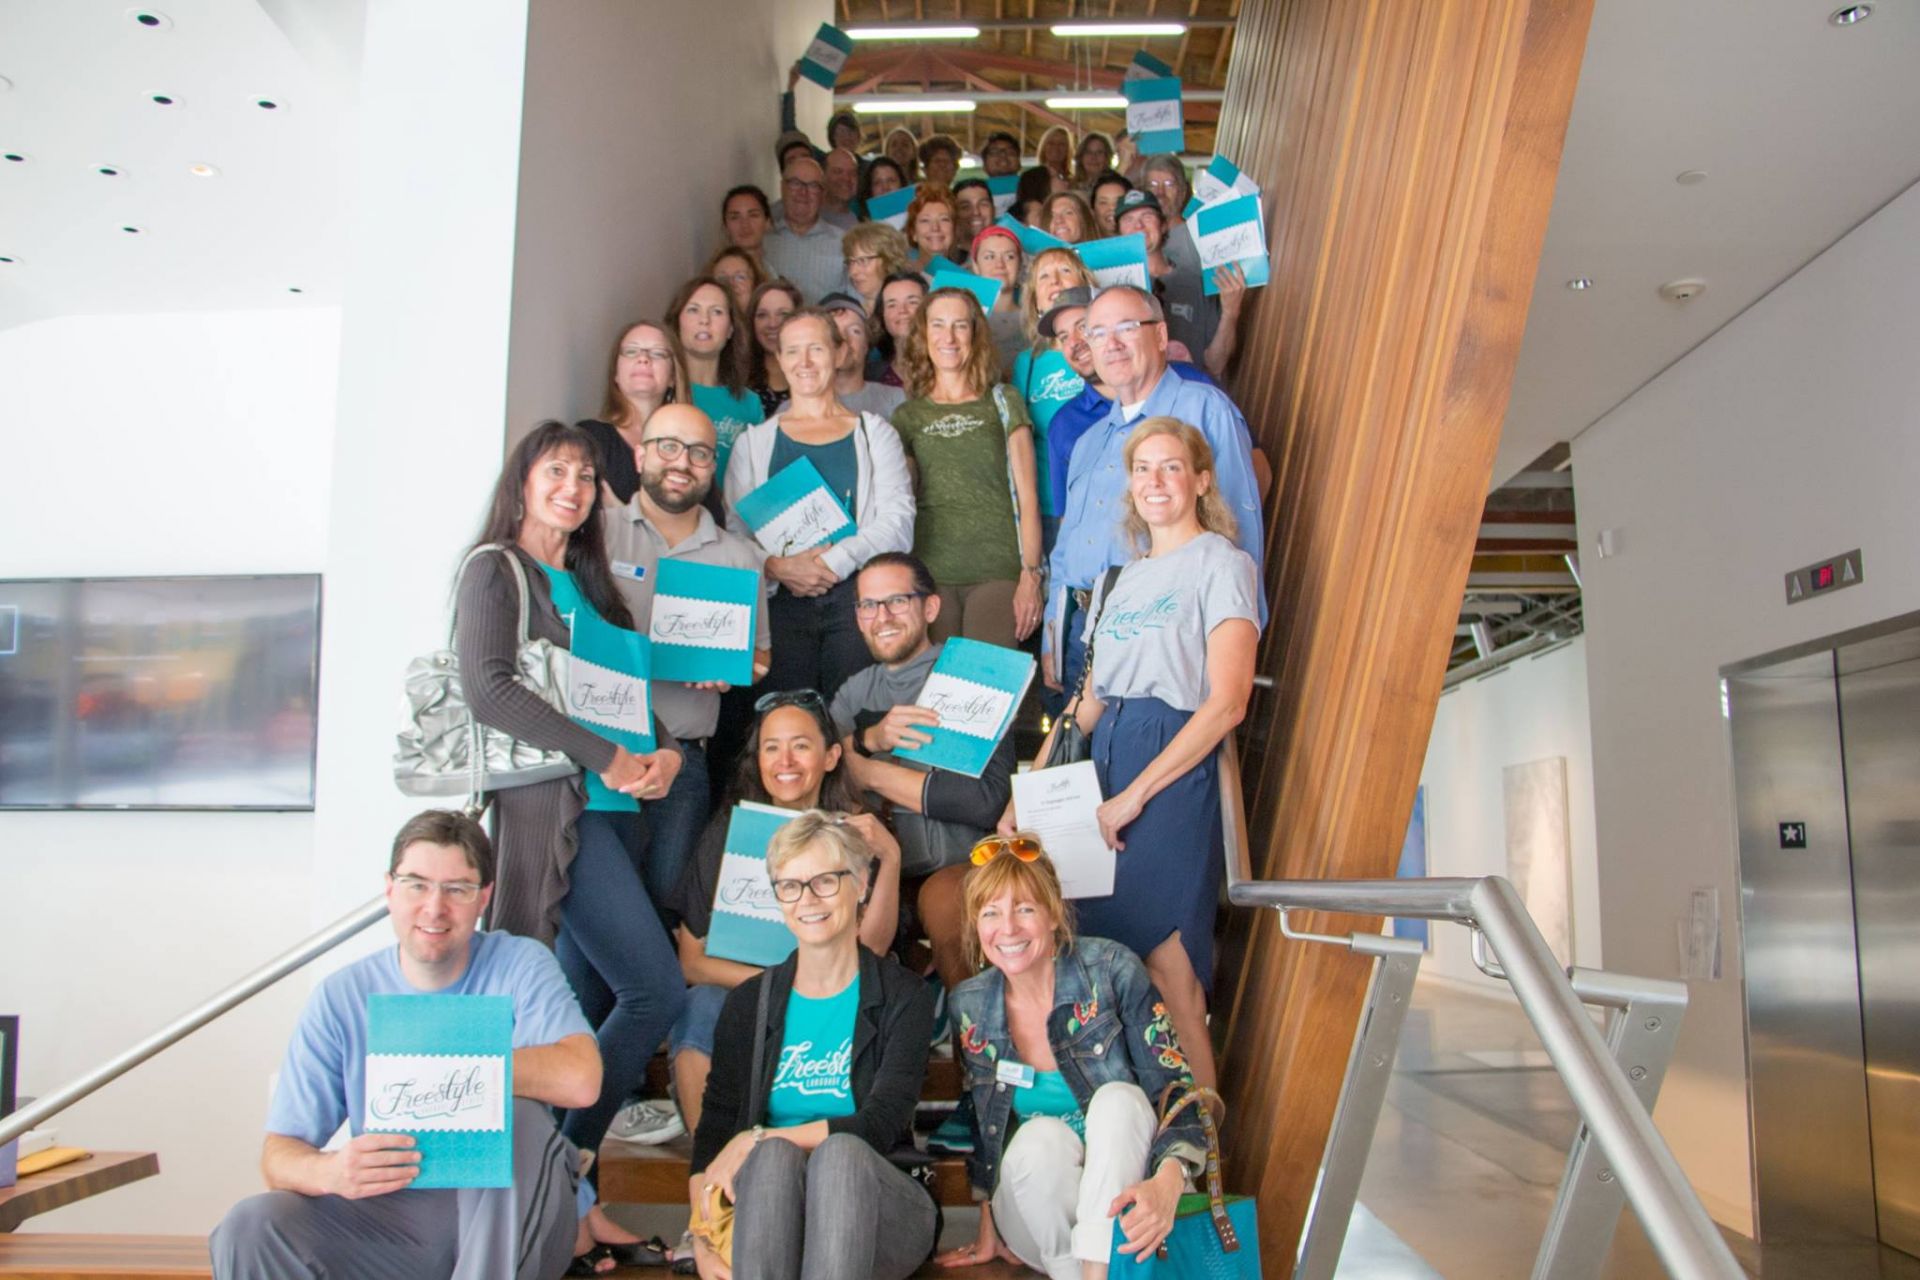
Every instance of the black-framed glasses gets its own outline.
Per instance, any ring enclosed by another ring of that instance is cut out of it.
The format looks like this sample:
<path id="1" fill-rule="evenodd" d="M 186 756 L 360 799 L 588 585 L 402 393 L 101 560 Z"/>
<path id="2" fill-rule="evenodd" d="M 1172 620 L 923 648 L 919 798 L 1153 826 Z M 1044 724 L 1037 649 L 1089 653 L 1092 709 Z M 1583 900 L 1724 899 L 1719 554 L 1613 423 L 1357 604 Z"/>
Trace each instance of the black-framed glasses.
<path id="1" fill-rule="evenodd" d="M 718 455 L 714 447 L 703 443 L 686 441 L 670 436 L 659 436 L 643 439 L 642 446 L 654 450 L 662 460 L 671 462 L 685 456 L 692 464 L 702 467 L 713 466 Z"/>
<path id="2" fill-rule="evenodd" d="M 775 879 L 771 881 L 773 894 L 778 901 L 790 904 L 800 901 L 804 890 L 810 889 L 816 898 L 827 899 L 839 895 L 842 878 L 852 879 L 852 871 L 843 869 L 819 874 L 806 879 L 790 878 Z"/>
<path id="3" fill-rule="evenodd" d="M 426 902 L 437 889 L 449 902 L 461 905 L 469 905 L 476 901 L 483 887 L 480 883 L 467 881 L 439 882 L 408 874 L 400 874 L 389 877 L 394 885 L 409 901 Z"/>
<path id="4" fill-rule="evenodd" d="M 927 597 L 925 592 L 912 592 L 895 594 L 879 599 L 865 598 L 857 600 L 855 606 L 856 615 L 862 617 L 874 617 L 882 608 L 889 616 L 899 616 L 907 611 L 912 602 Z"/>
<path id="5" fill-rule="evenodd" d="M 775 709 L 787 706 L 796 706 L 815 712 L 824 718 L 827 713 L 827 702 L 819 692 L 810 688 L 769 692 L 757 699 L 754 705 L 756 715 L 764 715 Z"/>

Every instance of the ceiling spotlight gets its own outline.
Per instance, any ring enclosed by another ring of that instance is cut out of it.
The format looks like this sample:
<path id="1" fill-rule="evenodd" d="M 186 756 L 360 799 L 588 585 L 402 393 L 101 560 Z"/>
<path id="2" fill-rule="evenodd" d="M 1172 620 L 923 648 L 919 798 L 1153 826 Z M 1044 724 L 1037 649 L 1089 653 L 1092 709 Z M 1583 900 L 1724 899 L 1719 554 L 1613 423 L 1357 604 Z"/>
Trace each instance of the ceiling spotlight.
<path id="1" fill-rule="evenodd" d="M 945 99 L 903 96 L 860 100 L 854 103 L 852 109 L 858 114 L 923 113 L 971 113 L 977 110 L 977 103 L 967 99 Z"/>
<path id="2" fill-rule="evenodd" d="M 287 292 L 294 294 L 300 294 L 304 292 L 303 287 L 290 286 Z"/>
<path id="3" fill-rule="evenodd" d="M 1833 12 L 1828 19 L 1830 23 L 1838 27 L 1846 27 L 1858 24 L 1870 17 L 1874 7 L 1866 2 L 1843 7 Z"/>
<path id="4" fill-rule="evenodd" d="M 127 17 L 137 24 L 150 30 L 165 30 L 173 25 L 171 19 L 164 14 L 156 11 L 136 8 L 127 11 Z"/>
<path id="5" fill-rule="evenodd" d="M 854 40 L 974 39 L 981 35 L 981 27 L 965 25 L 927 25 L 900 24 L 896 25 L 853 27 L 846 28 L 844 34 Z"/>
<path id="6" fill-rule="evenodd" d="M 1134 37 L 1179 36 L 1186 33 L 1186 24 L 1178 22 L 1065 22 L 1052 25 L 1051 32 L 1055 37 Z"/>
<path id="7" fill-rule="evenodd" d="M 123 225 L 120 229 L 122 232 L 131 235 L 138 235 L 144 233 L 144 228 L 132 225 Z"/>
<path id="8" fill-rule="evenodd" d="M 220 171 L 216 166 L 202 161 L 188 165 L 188 172 L 193 176 L 205 178 L 218 176 Z"/>
<path id="9" fill-rule="evenodd" d="M 14 163 L 25 163 L 28 157 L 24 154 L 12 152 L 8 152 L 3 155 L 4 160 Z"/>
<path id="10" fill-rule="evenodd" d="M 1128 100 L 1119 95 L 1081 94 L 1077 95 L 1052 97 L 1045 99 L 1045 104 L 1050 110 L 1125 109 Z"/>
<path id="11" fill-rule="evenodd" d="M 180 100 L 176 95 L 164 92 L 153 92 L 148 95 L 148 100 L 155 105 L 166 106 L 178 105 Z"/>
<path id="12" fill-rule="evenodd" d="M 1593 281 L 1590 277 L 1580 276 L 1566 280 L 1566 286 L 1569 290 L 1578 291 L 1586 291 L 1593 287 Z"/>
<path id="13" fill-rule="evenodd" d="M 1675 180 L 1678 184 L 1687 186 L 1698 185 L 1705 182 L 1708 177 L 1708 171 L 1701 169 L 1688 169 L 1676 175 Z"/>
<path id="14" fill-rule="evenodd" d="M 255 100 L 254 105 L 262 110 L 273 111 L 280 109 L 281 104 L 275 100 L 270 98 L 263 97 Z"/>
<path id="15" fill-rule="evenodd" d="M 119 166 L 110 164 L 102 164 L 94 167 L 94 171 L 98 174 L 102 176 L 112 177 L 121 175 L 122 170 Z"/>
<path id="16" fill-rule="evenodd" d="M 1675 303 L 1687 303 L 1706 292 L 1707 284 L 1702 278 L 1680 278 L 1661 285 L 1658 290 L 1659 296 L 1667 301 Z"/>

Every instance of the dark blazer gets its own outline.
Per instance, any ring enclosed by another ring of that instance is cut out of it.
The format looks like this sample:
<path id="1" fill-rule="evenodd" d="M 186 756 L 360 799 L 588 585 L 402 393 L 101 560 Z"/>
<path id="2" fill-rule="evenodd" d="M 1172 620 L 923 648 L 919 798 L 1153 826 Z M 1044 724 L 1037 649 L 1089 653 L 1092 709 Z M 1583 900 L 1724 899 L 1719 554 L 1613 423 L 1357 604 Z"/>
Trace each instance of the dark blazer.
<path id="1" fill-rule="evenodd" d="M 854 1113 L 827 1120 L 831 1133 L 855 1133 L 883 1156 L 912 1141 L 912 1123 L 925 1075 L 934 1020 L 935 991 L 891 957 L 879 957 L 862 946 L 859 951 L 859 1001 L 856 1015 L 851 1072 Z M 714 1053 L 690 1163 L 691 1173 L 702 1172 L 735 1135 L 763 1122 L 783 1042 L 785 1014 L 797 967 L 797 953 L 739 985 L 728 995 L 716 1024 Z M 762 1060 L 754 1064 L 755 1020 L 762 984 L 768 984 Z"/>

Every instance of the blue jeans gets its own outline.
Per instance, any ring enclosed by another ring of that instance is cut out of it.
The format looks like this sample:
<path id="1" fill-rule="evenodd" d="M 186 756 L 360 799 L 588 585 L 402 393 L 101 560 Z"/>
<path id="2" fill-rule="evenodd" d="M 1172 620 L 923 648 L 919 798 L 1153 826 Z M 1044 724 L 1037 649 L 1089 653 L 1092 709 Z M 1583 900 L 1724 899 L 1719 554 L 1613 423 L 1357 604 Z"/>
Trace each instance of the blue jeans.
<path id="1" fill-rule="evenodd" d="M 648 843 L 639 868 L 647 894 L 659 911 L 668 912 L 676 898 L 678 886 L 708 817 L 712 795 L 706 750 L 696 741 L 680 740 L 683 762 L 666 797 L 644 804 Z"/>
<path id="2" fill-rule="evenodd" d="M 589 1021 L 595 1025 L 603 1067 L 601 1094 L 592 1106 L 567 1111 L 561 1132 L 581 1150 L 596 1151 L 616 1113 L 644 1076 L 647 1063 L 679 1016 L 685 1001 L 685 984 L 675 950 L 635 870 L 634 850 L 640 845 L 641 827 L 639 814 L 588 810 L 577 821 L 578 851 L 569 871 L 569 888 L 561 908 L 561 926 L 554 950 Z"/>

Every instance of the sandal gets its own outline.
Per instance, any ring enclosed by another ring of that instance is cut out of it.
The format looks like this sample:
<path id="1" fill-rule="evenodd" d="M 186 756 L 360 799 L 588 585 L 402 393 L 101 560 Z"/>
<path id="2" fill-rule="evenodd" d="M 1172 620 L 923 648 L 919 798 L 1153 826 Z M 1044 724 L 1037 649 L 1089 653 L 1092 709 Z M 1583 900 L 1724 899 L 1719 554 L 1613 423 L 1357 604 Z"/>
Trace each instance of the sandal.
<path id="1" fill-rule="evenodd" d="M 604 1252 L 604 1256 L 613 1258 L 620 1268 L 636 1267 L 665 1268 L 671 1264 L 672 1252 L 661 1237 L 655 1236 L 644 1240 L 628 1244 L 614 1243 L 598 1245 L 598 1249 Z"/>
<path id="2" fill-rule="evenodd" d="M 601 1270 L 600 1263 L 613 1260 L 614 1256 L 609 1246 L 602 1244 L 595 1244 L 587 1253 L 575 1256 L 564 1273 L 566 1277 L 589 1277 L 609 1274 L 611 1269 Z"/>

